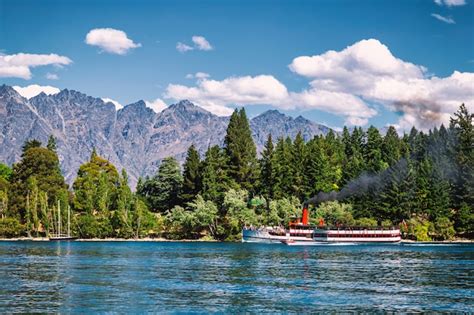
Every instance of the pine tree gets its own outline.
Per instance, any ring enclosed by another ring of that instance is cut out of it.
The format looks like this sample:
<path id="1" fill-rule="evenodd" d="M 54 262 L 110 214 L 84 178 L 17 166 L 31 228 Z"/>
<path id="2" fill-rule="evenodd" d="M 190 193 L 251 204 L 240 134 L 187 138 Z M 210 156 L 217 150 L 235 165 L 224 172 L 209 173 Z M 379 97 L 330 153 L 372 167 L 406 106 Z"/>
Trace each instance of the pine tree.
<path id="1" fill-rule="evenodd" d="M 455 159 L 458 171 L 457 181 L 455 184 L 455 202 L 459 205 L 463 202 L 471 206 L 471 211 L 474 211 L 474 139 L 474 126 L 473 124 L 474 114 L 468 112 L 467 108 L 463 103 L 451 119 L 450 124 L 451 129 L 455 136 L 457 141 L 454 145 L 454 149 Z"/>
<path id="2" fill-rule="evenodd" d="M 390 126 L 383 140 L 382 147 L 382 160 L 389 166 L 393 165 L 399 161 L 401 157 L 400 146 L 400 141 L 396 129 L 392 126 Z"/>
<path id="3" fill-rule="evenodd" d="M 275 182 L 275 168 L 274 147 L 272 138 L 271 134 L 268 134 L 267 140 L 265 143 L 264 147 L 260 161 L 261 187 L 260 191 L 267 201 L 267 202 L 274 198 Z"/>
<path id="4" fill-rule="evenodd" d="M 377 128 L 370 126 L 367 132 L 367 141 L 365 145 L 364 152 L 365 163 L 367 164 L 367 170 L 372 173 L 376 173 L 387 168 L 387 164 L 383 162 L 382 157 L 382 144 L 383 140 Z"/>
<path id="5" fill-rule="evenodd" d="M 275 178 L 274 194 L 274 198 L 279 199 L 290 195 L 293 180 L 293 176 L 291 164 L 291 159 L 292 143 L 290 138 L 285 139 L 279 138 L 277 142 L 274 154 Z"/>
<path id="6" fill-rule="evenodd" d="M 218 204 L 222 203 L 225 190 L 226 191 L 232 187 L 236 187 L 236 184 L 228 177 L 226 165 L 227 164 L 225 152 L 217 145 L 209 148 L 205 154 L 205 158 L 202 164 L 201 177 L 202 175 L 202 195 L 204 199 L 212 201 Z"/>
<path id="7" fill-rule="evenodd" d="M 300 131 L 295 138 L 292 146 L 291 157 L 291 162 L 290 164 L 292 168 L 292 177 L 291 194 L 297 197 L 301 200 L 309 196 L 305 196 L 306 177 L 305 173 L 306 155 L 306 149 L 304 140 Z"/>
<path id="8" fill-rule="evenodd" d="M 185 162 L 183 166 L 183 184 L 181 193 L 180 198 L 182 203 L 185 204 L 192 201 L 201 190 L 200 165 L 201 162 L 199 154 L 194 145 L 191 145 L 187 152 L 187 156 Z"/>
<path id="9" fill-rule="evenodd" d="M 416 189 L 414 169 L 412 163 L 406 160 L 397 164 L 389 170 L 387 178 L 388 183 L 384 188 L 380 195 L 381 199 L 381 208 L 378 212 L 382 216 L 377 218 L 378 220 L 389 219 L 395 223 L 409 219 L 416 208 Z"/>
<path id="10" fill-rule="evenodd" d="M 42 145 L 42 143 L 36 139 L 31 139 L 33 140 L 27 140 L 22 147 L 22 157 L 24 156 L 29 149 L 36 148 L 40 148 Z"/>
<path id="11" fill-rule="evenodd" d="M 56 140 L 54 136 L 52 135 L 50 135 L 48 139 L 47 148 L 52 151 L 55 152 L 56 152 L 57 148 Z"/>
<path id="12" fill-rule="evenodd" d="M 250 191 L 254 191 L 254 186 L 258 177 L 258 171 L 256 153 L 256 147 L 253 141 L 252 135 L 247 117 L 244 109 L 243 108 L 239 110 L 235 110 L 230 119 L 224 142 L 225 146 L 225 151 L 228 157 L 228 173 L 231 178 L 244 189 Z"/>
<path id="13" fill-rule="evenodd" d="M 335 189 L 334 182 L 334 178 L 332 172 L 333 170 L 326 146 L 326 140 L 321 136 L 317 136 L 307 143 L 307 148 L 308 158 L 305 167 L 305 173 L 307 177 L 306 183 L 307 185 L 306 190 L 307 196 L 314 196 L 322 191 L 327 192 L 331 191 Z"/>

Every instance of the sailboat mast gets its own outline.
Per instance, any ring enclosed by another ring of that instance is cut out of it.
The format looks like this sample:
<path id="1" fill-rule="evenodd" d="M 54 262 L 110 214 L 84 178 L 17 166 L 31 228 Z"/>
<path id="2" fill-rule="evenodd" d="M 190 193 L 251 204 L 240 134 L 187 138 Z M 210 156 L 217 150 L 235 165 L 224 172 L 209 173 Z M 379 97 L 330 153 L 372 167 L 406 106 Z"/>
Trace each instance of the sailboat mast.
<path id="1" fill-rule="evenodd" d="M 58 235 L 61 235 L 61 215 L 60 206 L 60 202 L 58 199 Z"/>
<path id="2" fill-rule="evenodd" d="M 68 227 L 67 229 L 68 231 L 67 234 L 68 232 L 67 236 L 70 237 L 70 207 L 68 204 Z"/>

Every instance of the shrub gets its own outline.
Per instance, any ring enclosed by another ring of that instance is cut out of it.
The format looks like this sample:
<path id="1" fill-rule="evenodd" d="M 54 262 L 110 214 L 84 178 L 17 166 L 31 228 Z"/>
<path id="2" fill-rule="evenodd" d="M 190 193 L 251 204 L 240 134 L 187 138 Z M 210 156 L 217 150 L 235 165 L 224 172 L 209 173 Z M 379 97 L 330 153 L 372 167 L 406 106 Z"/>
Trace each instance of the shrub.
<path id="1" fill-rule="evenodd" d="M 13 237 L 18 237 L 25 233 L 25 228 L 17 219 L 13 218 L 2 218 L 4 219 L 0 219 L 0 237 L 10 238 Z"/>

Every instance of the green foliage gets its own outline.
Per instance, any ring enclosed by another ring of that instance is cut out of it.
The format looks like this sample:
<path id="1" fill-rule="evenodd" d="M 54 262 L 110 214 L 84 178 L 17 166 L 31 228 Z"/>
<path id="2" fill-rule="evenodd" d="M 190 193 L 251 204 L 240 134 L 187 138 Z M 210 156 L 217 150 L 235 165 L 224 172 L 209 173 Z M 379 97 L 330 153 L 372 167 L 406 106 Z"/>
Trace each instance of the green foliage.
<path id="1" fill-rule="evenodd" d="M 113 236 L 113 228 L 109 219 L 108 216 L 102 214 L 97 216 L 95 216 L 89 213 L 79 215 L 75 221 L 75 225 L 73 225 L 74 230 L 73 230 L 75 234 L 79 235 L 80 238 L 105 238 Z"/>
<path id="2" fill-rule="evenodd" d="M 431 241 L 431 237 L 429 235 L 429 231 L 432 230 L 432 223 L 427 220 L 424 219 L 419 217 L 414 217 L 407 221 L 407 230 L 406 232 L 408 237 L 413 239 L 417 241 Z"/>
<path id="3" fill-rule="evenodd" d="M 440 217 L 434 222 L 435 232 L 441 240 L 450 240 L 454 238 L 455 232 L 453 225 L 453 223 L 446 217 Z"/>
<path id="4" fill-rule="evenodd" d="M 373 228 L 378 226 L 378 221 L 372 218 L 360 218 L 354 221 L 356 226 Z"/>
<path id="5" fill-rule="evenodd" d="M 299 200 L 295 197 L 285 198 L 270 201 L 269 208 L 268 212 L 264 214 L 264 221 L 265 225 L 274 226 L 288 226 L 289 222 L 293 220 L 301 214 L 301 204 Z"/>
<path id="6" fill-rule="evenodd" d="M 19 163 L 14 164 L 13 171 L 10 182 L 9 197 L 9 213 L 24 222 L 26 221 L 26 201 L 29 190 L 29 179 L 34 176 L 36 178 L 38 190 L 47 193 L 49 205 L 53 205 L 60 198 L 66 194 L 67 185 L 65 183 L 59 167 L 59 161 L 56 153 L 45 148 L 26 143 L 24 147 L 29 148 L 22 154 L 22 159 Z"/>
<path id="7" fill-rule="evenodd" d="M 0 178 L 5 179 L 3 180 L 9 181 L 11 177 L 13 172 L 11 168 L 7 165 L 2 163 L 0 163 Z"/>
<path id="8" fill-rule="evenodd" d="M 258 225 L 258 219 L 253 209 L 248 207 L 248 192 L 244 190 L 237 190 L 231 189 L 225 193 L 223 207 L 225 214 L 227 238 L 233 238 L 233 236 L 240 235 L 242 228 L 246 225 Z"/>
<path id="9" fill-rule="evenodd" d="M 179 196 L 183 182 L 183 176 L 182 178 L 180 167 L 176 159 L 172 157 L 168 157 L 163 160 L 156 175 L 151 178 L 146 179 L 141 188 L 138 194 L 145 198 L 152 211 L 164 213 L 179 203 Z"/>
<path id="10" fill-rule="evenodd" d="M 235 181 L 240 187 L 249 191 L 254 191 L 255 184 L 258 177 L 256 151 L 256 147 L 252 137 L 252 134 L 246 114 L 245 109 L 243 108 L 239 110 L 237 108 L 231 116 L 227 129 L 227 132 L 224 140 L 225 150 L 227 157 L 228 173 L 229 177 Z"/>
<path id="11" fill-rule="evenodd" d="M 73 185 L 75 195 L 74 202 L 74 210 L 81 212 L 86 212 L 90 214 L 97 212 L 103 213 L 111 210 L 116 207 L 117 190 L 120 185 L 120 177 L 114 165 L 105 159 L 92 152 L 90 161 L 80 166 L 76 179 Z"/>
<path id="12" fill-rule="evenodd" d="M 201 190 L 202 182 L 201 184 L 200 163 L 201 163 L 200 159 L 199 154 L 194 145 L 191 145 L 188 150 L 186 160 L 183 166 L 183 183 L 181 192 L 180 197 L 182 203 L 185 204 L 193 199 Z"/>
<path id="13" fill-rule="evenodd" d="M 337 201 L 328 201 L 330 202 L 325 202 L 319 205 L 315 212 L 313 216 L 316 220 L 317 223 L 321 217 L 323 218 L 326 224 L 330 226 L 336 226 L 340 225 L 347 226 L 354 225 L 354 219 L 352 215 L 352 207 L 350 204 L 340 203 Z"/>
<path id="14" fill-rule="evenodd" d="M 15 218 L 10 218 L 0 218 L 0 237 L 9 238 L 22 236 L 25 231 L 25 227 Z"/>
<path id="15" fill-rule="evenodd" d="M 235 183 L 229 178 L 226 166 L 227 161 L 225 152 L 217 146 L 212 146 L 207 150 L 202 166 L 201 176 L 202 180 L 202 189 L 201 194 L 205 200 L 210 200 L 216 203 L 221 203 L 223 199 L 224 193 L 226 191 L 231 187 L 235 187 Z"/>
<path id="16" fill-rule="evenodd" d="M 323 203 L 311 211 L 313 224 L 323 217 L 327 225 L 359 225 L 374 228 L 378 223 L 385 227 L 400 224 L 405 236 L 416 240 L 451 239 L 457 234 L 466 237 L 472 237 L 474 231 L 473 186 L 473 116 L 463 104 L 453 117 L 447 130 L 443 125 L 426 133 L 413 128 L 409 133 L 399 137 L 394 127 L 390 127 L 384 137 L 374 126 L 365 131 L 358 127 L 351 132 L 345 127 L 341 136 L 331 131 L 326 136 L 320 135 L 306 142 L 300 132 L 293 141 L 290 137 L 278 139 L 275 145 L 270 134 L 258 163 L 245 110 L 236 110 L 230 120 L 223 149 L 217 146 L 209 147 L 202 162 L 195 147 L 189 148 L 182 174 L 178 161 L 170 157 L 163 160 L 155 176 L 138 181 L 136 195 L 130 190 L 126 170 L 119 175 L 114 165 L 99 156 L 94 149 L 88 162 L 81 166 L 71 192 L 64 183 L 56 153 L 56 140 L 51 135 L 46 149 L 36 140 L 27 141 L 23 147 L 22 160 L 13 166 L 13 170 L 0 163 L 0 236 L 9 237 L 21 235 L 44 236 L 58 232 L 58 206 L 61 210 L 61 225 L 66 226 L 68 205 L 73 204 L 72 223 L 73 235 L 86 238 L 105 237 L 137 238 L 163 235 L 172 238 L 239 240 L 244 225 L 286 225 L 301 213 L 301 203 L 320 192 L 340 191 L 344 186 L 344 203 L 335 201 Z"/>
<path id="17" fill-rule="evenodd" d="M 474 204 L 474 124 L 473 126 L 474 113 L 469 113 L 466 106 L 463 103 L 451 119 L 450 124 L 450 128 L 456 136 L 457 140 L 455 144 L 453 144 L 453 149 L 458 169 L 457 180 L 455 183 L 455 200 L 460 204 L 463 202 L 472 205 Z"/>
<path id="18" fill-rule="evenodd" d="M 267 200 L 273 199 L 274 195 L 275 188 L 276 168 L 274 154 L 274 149 L 273 140 L 271 134 L 268 134 L 268 137 L 261 155 L 260 164 L 260 170 L 261 178 L 260 182 L 261 186 L 260 191 Z"/>
<path id="19" fill-rule="evenodd" d="M 30 149 L 35 148 L 40 148 L 42 145 L 42 143 L 36 139 L 31 139 L 33 140 L 27 140 L 22 147 L 22 158 L 26 152 Z"/>
<path id="20" fill-rule="evenodd" d="M 48 139 L 47 148 L 48 149 L 54 152 L 56 152 L 57 148 L 56 139 L 54 136 L 50 135 Z"/>

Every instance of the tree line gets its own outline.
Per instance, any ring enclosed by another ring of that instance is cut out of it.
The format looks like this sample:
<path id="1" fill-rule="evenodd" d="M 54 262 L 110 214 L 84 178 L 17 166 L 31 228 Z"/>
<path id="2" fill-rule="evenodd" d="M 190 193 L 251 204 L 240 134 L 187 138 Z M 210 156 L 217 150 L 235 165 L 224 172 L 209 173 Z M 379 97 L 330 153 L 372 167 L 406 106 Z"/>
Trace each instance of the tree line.
<path id="1" fill-rule="evenodd" d="M 384 136 L 376 127 L 345 129 L 337 135 L 334 131 L 305 140 L 300 132 L 293 141 L 290 137 L 274 139 L 269 135 L 259 158 L 244 108 L 235 110 L 230 119 L 223 147 L 210 146 L 202 158 L 194 145 L 189 148 L 182 168 L 174 157 L 168 157 L 162 161 L 155 175 L 138 180 L 136 192 L 131 191 L 125 169 L 119 172 L 111 162 L 101 157 L 93 149 L 89 161 L 80 166 L 72 187 L 68 187 L 61 173 L 54 137 L 50 137 L 45 147 L 37 140 L 26 141 L 22 149 L 21 160 L 10 168 L 0 162 L 0 236 L 47 236 L 57 232 L 58 220 L 57 212 L 61 211 L 62 225 L 65 227 L 66 211 L 72 211 L 71 222 L 73 234 L 83 238 L 118 237 L 122 238 L 163 237 L 174 239 L 197 238 L 221 240 L 238 240 L 243 225 L 287 225 L 289 221 L 300 215 L 302 203 L 308 200 L 319 200 L 311 204 L 311 220 L 316 223 L 322 217 L 328 225 L 400 226 L 406 237 L 420 240 L 449 239 L 455 236 L 471 237 L 474 230 L 474 141 L 473 116 L 463 104 L 453 116 L 448 127 L 442 125 L 425 133 L 414 128 L 400 137 L 394 127 L 389 127 Z"/>

